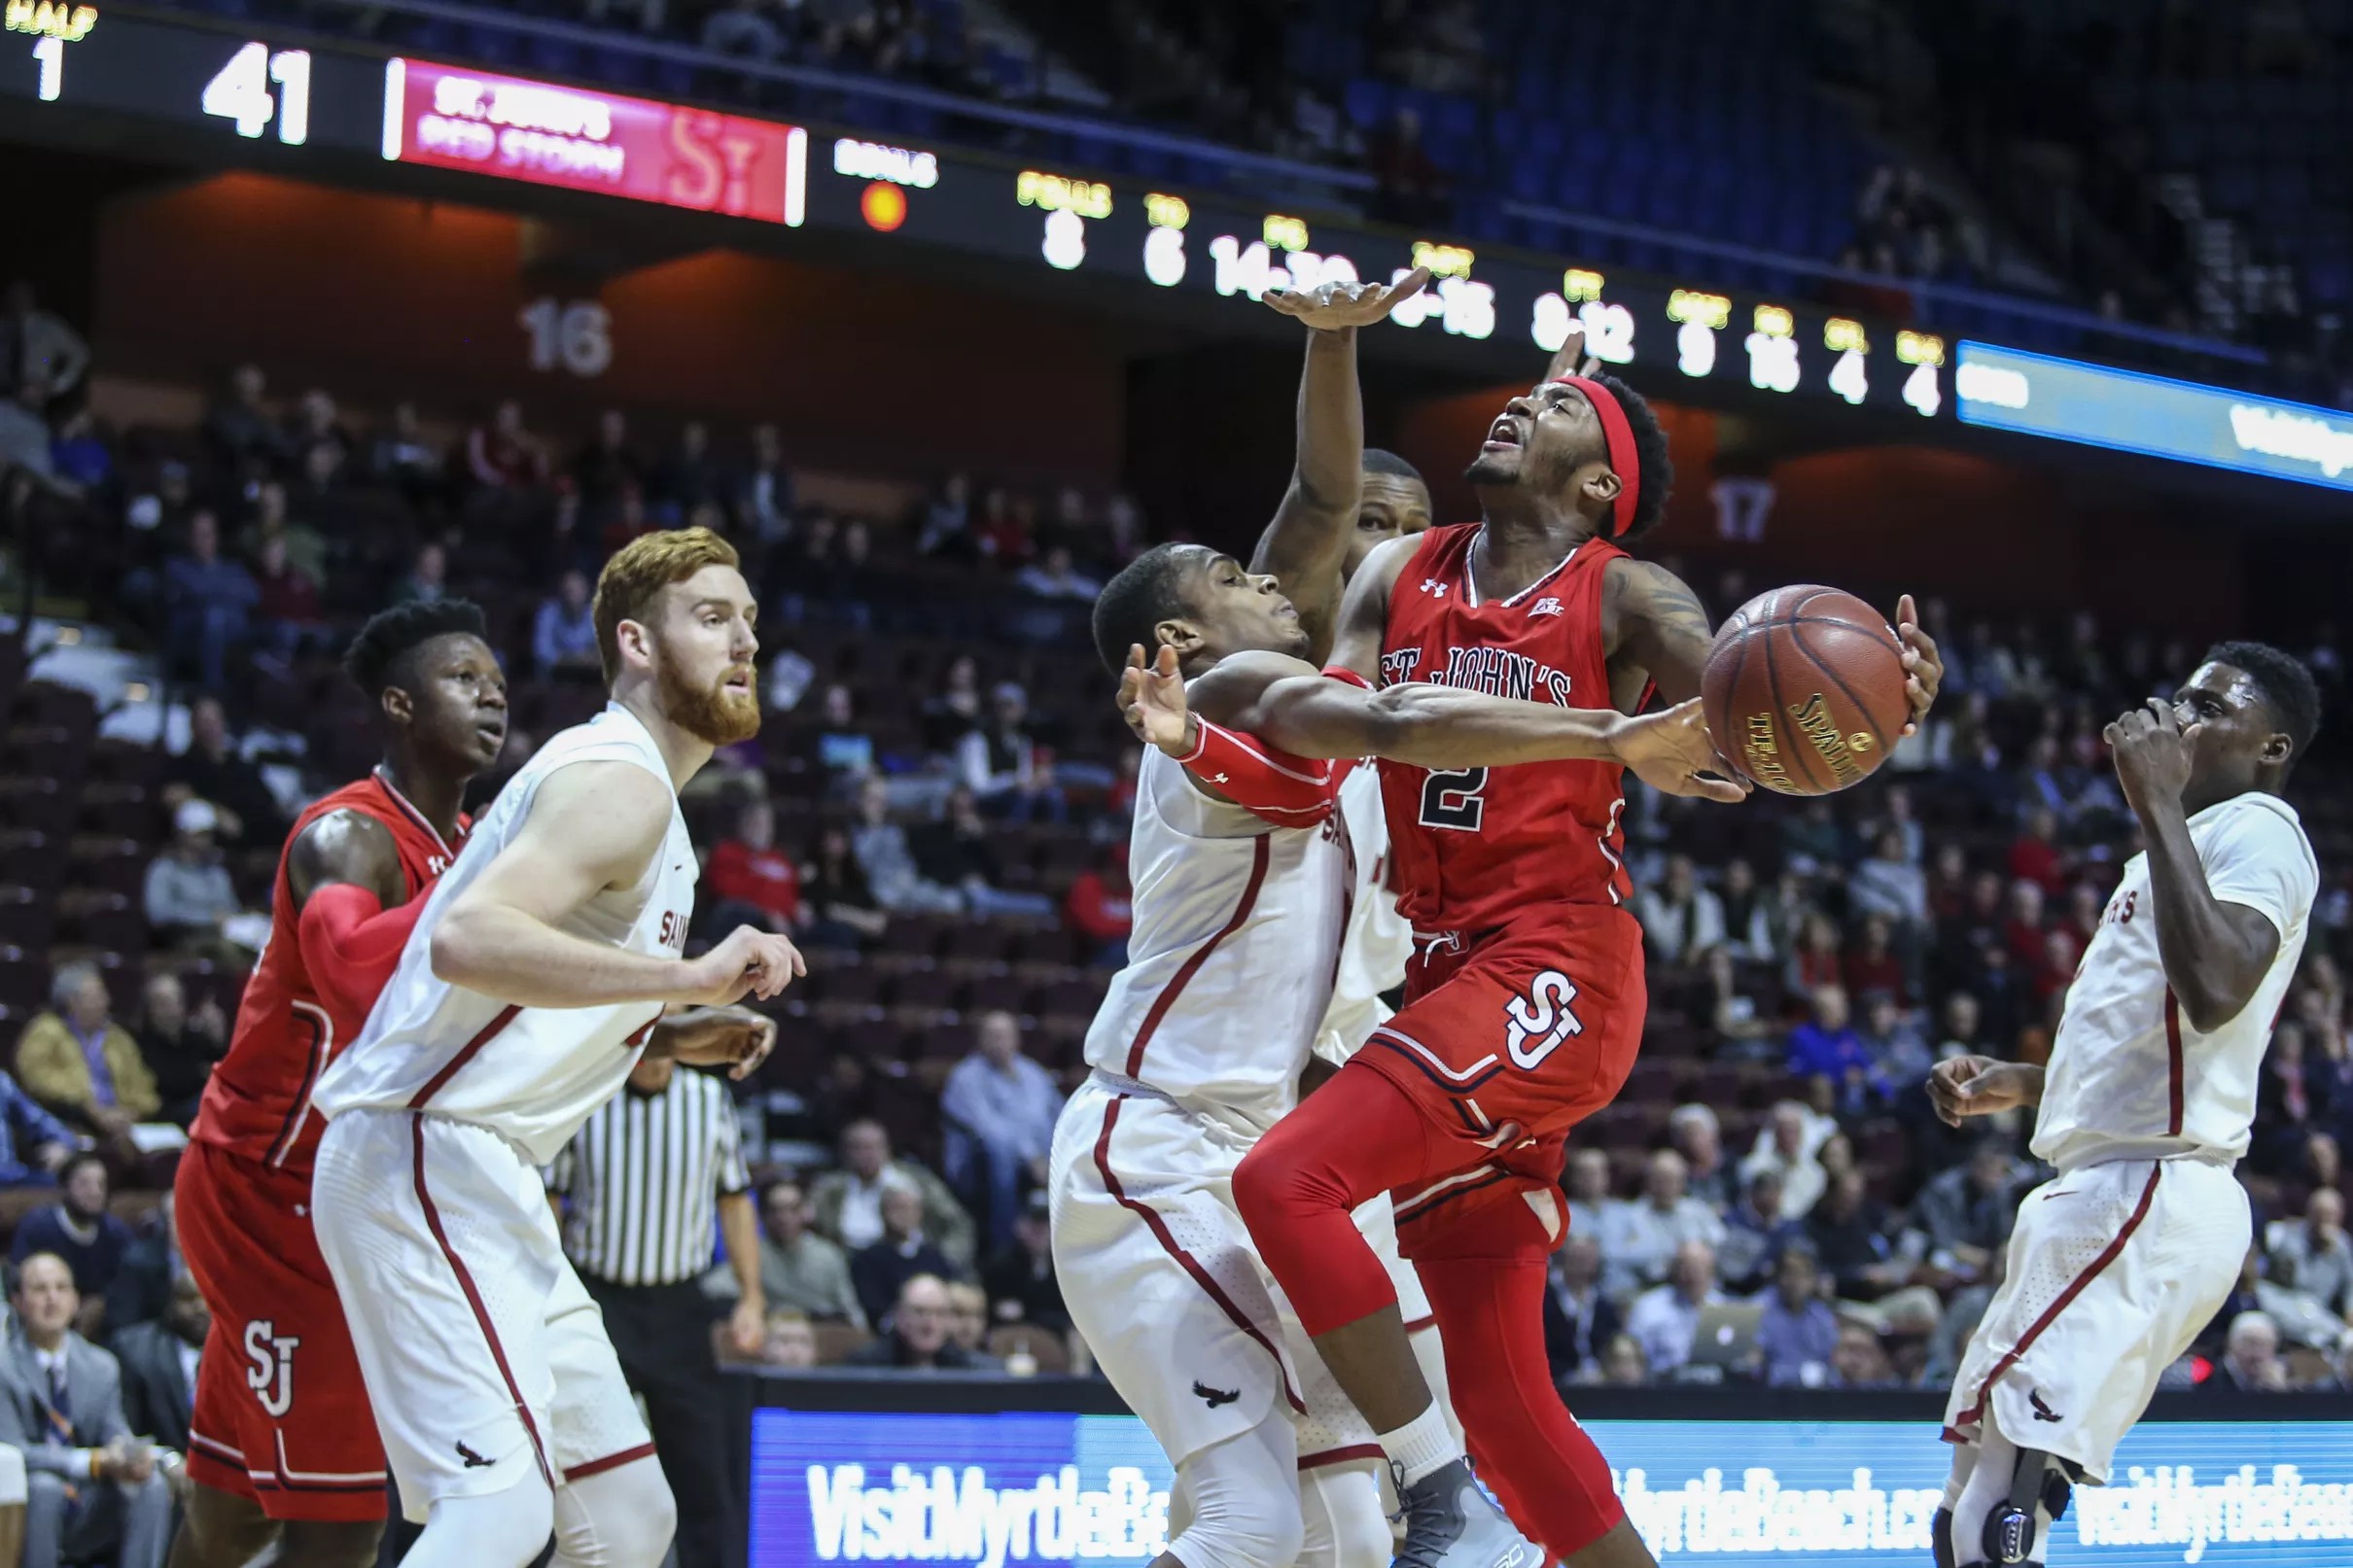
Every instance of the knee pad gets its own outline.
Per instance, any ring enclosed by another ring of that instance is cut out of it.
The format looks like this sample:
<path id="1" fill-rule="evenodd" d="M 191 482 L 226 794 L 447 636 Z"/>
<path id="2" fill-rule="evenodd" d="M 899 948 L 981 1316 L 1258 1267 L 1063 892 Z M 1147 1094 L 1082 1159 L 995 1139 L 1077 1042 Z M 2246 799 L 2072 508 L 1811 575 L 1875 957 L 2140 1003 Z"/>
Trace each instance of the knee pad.
<path id="1" fill-rule="evenodd" d="M 1181 1532 L 1172 1538 L 1167 1550 L 1188 1568 L 1290 1568 L 1299 1556 L 1306 1537 L 1298 1481 L 1289 1453 L 1274 1453 L 1259 1434 L 1247 1434 L 1205 1449 L 1188 1461 L 1190 1516 Z M 1282 1469 L 1264 1462 L 1271 1456 L 1282 1460 Z"/>
<path id="2" fill-rule="evenodd" d="M 554 1504 L 555 1554 L 549 1568 L 658 1568 L 671 1546 L 677 1523 L 676 1502 L 659 1464 L 649 1457 L 565 1484 L 557 1493 Z"/>
<path id="3" fill-rule="evenodd" d="M 1987 1565 L 2040 1563 L 2039 1550 L 2046 1545 L 2051 1525 L 2064 1516 L 2071 1496 L 2071 1482 L 2066 1463 L 2042 1450 L 2020 1449 L 2008 1498 L 1987 1515 L 1981 1546 Z"/>
<path id="4" fill-rule="evenodd" d="M 1298 1476 L 1305 1536 L 1298 1559 L 1301 1568 L 1387 1568 L 1394 1556 L 1394 1538 L 1382 1493 L 1388 1467 L 1361 1462 L 1308 1471 Z"/>
<path id="5" fill-rule="evenodd" d="M 1935 1568 L 1958 1568 L 1951 1541 L 1952 1509 L 1949 1506 L 1940 1506 L 1932 1518 L 1932 1555 Z"/>
<path id="6" fill-rule="evenodd" d="M 547 1485 L 535 1469 L 519 1472 L 516 1483 L 499 1492 L 441 1498 L 431 1505 L 424 1529 L 407 1559 L 437 1564 L 462 1561 L 487 1568 L 527 1568 L 546 1546 L 554 1520 L 553 1501 Z"/>

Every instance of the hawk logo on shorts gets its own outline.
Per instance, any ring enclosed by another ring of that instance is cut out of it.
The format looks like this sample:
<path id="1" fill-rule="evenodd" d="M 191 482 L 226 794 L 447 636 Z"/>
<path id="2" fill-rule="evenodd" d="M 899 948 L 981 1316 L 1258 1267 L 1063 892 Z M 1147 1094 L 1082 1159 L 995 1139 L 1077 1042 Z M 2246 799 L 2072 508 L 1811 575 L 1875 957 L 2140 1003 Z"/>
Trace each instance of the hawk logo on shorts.
<path id="1" fill-rule="evenodd" d="M 247 1381 L 264 1411 L 274 1418 L 286 1415 L 294 1401 L 293 1356 L 300 1342 L 298 1337 L 278 1337 L 270 1320 L 254 1320 L 246 1325 L 242 1343 L 251 1364 L 246 1373 Z"/>
<path id="2" fill-rule="evenodd" d="M 2062 1419 L 2061 1414 L 2052 1410 L 2038 1390 L 2029 1390 L 2029 1401 L 2035 1420 L 2055 1423 Z"/>
<path id="3" fill-rule="evenodd" d="M 1241 1390 L 1224 1391 L 1213 1388 L 1197 1379 L 1192 1386 L 1192 1392 L 1203 1400 L 1212 1411 L 1239 1400 Z"/>
<path id="4" fill-rule="evenodd" d="M 495 1461 L 476 1452 L 461 1441 L 454 1446 L 465 1469 L 491 1467 Z"/>

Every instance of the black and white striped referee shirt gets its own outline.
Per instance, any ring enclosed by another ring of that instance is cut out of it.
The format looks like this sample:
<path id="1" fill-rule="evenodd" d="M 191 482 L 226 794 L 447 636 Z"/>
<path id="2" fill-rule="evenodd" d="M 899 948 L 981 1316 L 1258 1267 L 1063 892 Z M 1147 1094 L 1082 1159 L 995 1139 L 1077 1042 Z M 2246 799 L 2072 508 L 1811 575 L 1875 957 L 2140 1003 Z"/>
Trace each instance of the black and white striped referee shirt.
<path id="1" fill-rule="evenodd" d="M 724 1082 L 716 1076 L 682 1066 L 662 1093 L 648 1097 L 626 1087 L 595 1112 L 548 1169 L 547 1186 L 569 1199 L 563 1230 L 565 1250 L 581 1274 L 623 1287 L 664 1285 L 694 1279 L 710 1268 L 716 1252 L 717 1198 L 746 1191 L 750 1185 L 735 1109 Z"/>

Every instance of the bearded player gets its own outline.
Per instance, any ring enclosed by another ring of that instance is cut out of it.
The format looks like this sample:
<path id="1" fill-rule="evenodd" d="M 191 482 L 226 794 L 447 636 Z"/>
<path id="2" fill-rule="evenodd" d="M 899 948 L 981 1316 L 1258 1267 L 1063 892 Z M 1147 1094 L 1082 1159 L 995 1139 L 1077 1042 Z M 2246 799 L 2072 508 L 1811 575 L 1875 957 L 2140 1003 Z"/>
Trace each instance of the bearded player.
<path id="1" fill-rule="evenodd" d="M 666 1007 L 725 1007 L 748 993 L 772 997 L 801 967 L 787 939 L 741 926 L 700 958 L 683 958 L 697 868 L 677 795 L 717 749 L 757 732 L 755 604 L 726 541 L 700 527 L 645 536 L 615 554 L 601 574 L 592 610 L 612 702 L 596 719 L 554 736 L 506 786 L 428 900 L 364 1033 L 324 1073 L 315 1099 L 329 1118 L 311 1185 L 319 1245 L 335 1282 L 404 1510 L 426 1526 L 404 1560 L 411 1568 L 524 1568 L 555 1534 L 558 1568 L 655 1568 L 671 1545 L 676 1506 L 597 1310 L 564 1255 L 539 1174 L 593 1110 L 618 1091 L 644 1050 L 748 1072 L 773 1041 L 773 1028 L 730 1014 L 655 1032 Z"/>
<path id="2" fill-rule="evenodd" d="M 2319 700 L 2311 676 L 2294 656 L 2256 642 L 2216 645 L 2169 702 L 2153 699 L 2106 728 L 2117 776 L 2148 848 L 2128 861 L 2071 985 L 2046 1067 L 1968 1056 L 1938 1064 L 1929 1082 L 1936 1107 L 1949 1123 L 2014 1107 L 2037 1107 L 2033 1151 L 2058 1173 L 2023 1200 L 2008 1252 L 2008 1272 L 1964 1353 L 1946 1413 L 1946 1437 L 1958 1446 L 1933 1543 L 1941 1566 L 2037 1563 L 2073 1484 L 2104 1484 L 2117 1445 L 2145 1411 L 2162 1374 L 2219 1310 L 2234 1286 L 2252 1236 L 2248 1200 L 2233 1171 L 2248 1146 L 2266 1044 L 2305 942 L 2319 872 L 2297 813 L 2277 792 L 2317 731 Z"/>
<path id="3" fill-rule="evenodd" d="M 330 1060 L 358 1033 L 422 906 L 417 897 L 449 866 L 470 826 L 460 805 L 468 783 L 495 761 L 507 730 L 506 686 L 475 606 L 451 601 L 399 607 L 369 619 L 345 654 L 344 670 L 375 706 L 384 753 L 371 774 L 316 801 L 293 826 L 275 879 L 271 936 L 243 993 L 229 1050 L 211 1075 L 175 1184 L 179 1243 L 213 1313 L 193 1398 L 188 1468 L 193 1486 L 171 1560 L 176 1568 L 241 1568 L 278 1540 L 278 1562 L 290 1568 L 352 1568 L 373 1561 L 386 1505 L 383 1449 L 364 1412 L 365 1393 L 343 1316 L 307 1216 L 312 1161 L 323 1125 L 310 1093 Z"/>
<path id="4" fill-rule="evenodd" d="M 1509 768 L 1381 766 L 1401 909 L 1416 932 L 1403 1010 L 1242 1162 L 1234 1191 L 1253 1237 L 1332 1374 L 1375 1429 L 1403 1484 L 1407 1532 L 1400 1560 L 1470 1568 L 1524 1559 L 1518 1521 L 1556 1557 L 1589 1568 L 1652 1562 L 1615 1497 L 1606 1464 L 1559 1401 L 1545 1368 L 1541 1327 L 1543 1267 L 1566 1221 L 1556 1186 L 1566 1130 L 1615 1096 L 1638 1045 L 1646 1003 L 1638 925 L 1624 905 L 1619 768 L 1592 759 Z M 1468 472 L 1485 519 L 1381 545 L 1355 575 L 1340 612 L 1333 664 L 1351 679 L 1466 687 L 1582 708 L 1635 712 L 1653 690 L 1671 704 L 1697 697 L 1711 637 L 1703 609 L 1684 582 L 1620 548 L 1658 521 L 1671 475 L 1664 435 L 1643 401 L 1614 377 L 1569 375 L 1511 401 Z M 1417 1263 L 1447 1345 L 1450 1393 L 1482 1476 L 1509 1510 L 1506 1520 L 1482 1494 L 1415 1361 L 1389 1278 L 1350 1220 L 1351 1210 L 1385 1190 L 1395 1197 L 1402 1250 Z M 1907 598 L 1897 611 L 1914 713 L 1926 710 L 1941 670 Z M 1241 720 L 1271 746 L 1312 756 L 1317 743 L 1264 713 L 1273 729 Z"/>

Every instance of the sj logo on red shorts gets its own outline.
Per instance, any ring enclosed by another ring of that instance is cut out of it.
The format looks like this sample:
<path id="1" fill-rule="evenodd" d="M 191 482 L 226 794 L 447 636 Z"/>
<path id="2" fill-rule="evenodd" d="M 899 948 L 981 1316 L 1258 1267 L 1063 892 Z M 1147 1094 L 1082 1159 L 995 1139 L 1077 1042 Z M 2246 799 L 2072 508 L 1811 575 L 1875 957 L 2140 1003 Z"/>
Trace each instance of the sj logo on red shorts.
<path id="1" fill-rule="evenodd" d="M 1507 1050 L 1514 1063 L 1527 1070 L 1536 1067 L 1567 1038 L 1583 1032 L 1583 1026 L 1569 1006 L 1578 994 L 1576 986 L 1565 975 L 1547 969 L 1531 980 L 1527 994 L 1513 997 L 1504 1008 L 1508 1022 Z"/>
<path id="2" fill-rule="evenodd" d="M 274 1418 L 283 1417 L 291 1408 L 294 1397 L 293 1356 L 300 1342 L 298 1337 L 278 1337 L 270 1320 L 253 1320 L 246 1325 L 243 1338 L 244 1350 L 251 1364 L 246 1372 L 247 1381 L 264 1411 Z"/>

